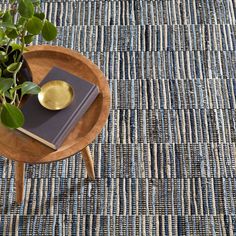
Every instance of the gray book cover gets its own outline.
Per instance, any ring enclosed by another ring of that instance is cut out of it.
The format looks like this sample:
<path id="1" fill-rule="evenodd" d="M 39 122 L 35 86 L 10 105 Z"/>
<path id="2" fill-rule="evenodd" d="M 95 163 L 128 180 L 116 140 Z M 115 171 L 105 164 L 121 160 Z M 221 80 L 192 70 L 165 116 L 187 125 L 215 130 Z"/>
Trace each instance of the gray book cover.
<path id="1" fill-rule="evenodd" d="M 74 98 L 72 102 L 69 106 L 62 110 L 56 111 L 49 110 L 45 108 L 39 103 L 37 95 L 30 96 L 23 106 L 22 111 L 25 116 L 25 122 L 22 128 L 19 128 L 20 131 L 32 137 L 54 149 L 58 149 L 61 145 L 69 133 L 83 115 L 86 112 L 98 95 L 99 93 L 98 87 L 94 84 L 79 78 L 76 76 L 57 67 L 53 67 L 39 85 L 41 86 L 49 81 L 54 80 L 62 80 L 67 82 L 73 87 L 74 93 Z"/>

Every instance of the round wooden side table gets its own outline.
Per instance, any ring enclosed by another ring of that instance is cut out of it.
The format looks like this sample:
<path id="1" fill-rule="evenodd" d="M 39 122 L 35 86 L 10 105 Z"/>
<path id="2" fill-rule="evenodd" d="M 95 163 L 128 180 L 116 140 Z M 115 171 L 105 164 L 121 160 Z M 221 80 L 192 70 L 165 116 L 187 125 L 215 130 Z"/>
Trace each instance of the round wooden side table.
<path id="1" fill-rule="evenodd" d="M 16 199 L 17 203 L 22 203 L 24 192 L 24 167 L 25 163 L 35 164 L 38 163 L 47 163 L 64 159 L 80 151 L 85 162 L 88 176 L 94 179 L 95 177 L 93 160 L 88 146 L 96 137 L 100 133 L 108 118 L 110 107 L 110 92 L 107 80 L 101 71 L 89 60 L 77 52 L 62 47 L 54 46 L 33 46 L 29 47 L 29 52 L 25 53 L 25 57 L 32 72 L 34 82 L 39 83 L 54 65 L 65 70 L 81 78 L 96 84 L 99 87 L 100 93 L 92 105 L 80 120 L 59 149 L 55 151 L 41 143 L 16 130 L 10 130 L 0 125 L 0 154 L 7 158 L 15 161 L 15 171 Z"/>

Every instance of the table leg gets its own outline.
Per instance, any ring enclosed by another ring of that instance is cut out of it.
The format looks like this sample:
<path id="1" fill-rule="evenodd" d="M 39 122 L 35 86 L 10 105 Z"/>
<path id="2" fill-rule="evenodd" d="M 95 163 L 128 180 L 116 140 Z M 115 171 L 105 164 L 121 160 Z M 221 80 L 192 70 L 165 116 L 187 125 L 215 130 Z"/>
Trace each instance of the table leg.
<path id="1" fill-rule="evenodd" d="M 81 151 L 82 153 L 83 158 L 85 162 L 86 167 L 88 175 L 88 176 L 94 180 L 95 178 L 94 167 L 94 163 L 92 158 L 91 155 L 89 146 L 88 146 Z"/>
<path id="2" fill-rule="evenodd" d="M 21 162 L 17 162 L 16 160 L 15 165 L 15 177 L 16 193 L 16 201 L 19 205 L 23 201 L 24 189 L 24 168 L 25 164 Z"/>

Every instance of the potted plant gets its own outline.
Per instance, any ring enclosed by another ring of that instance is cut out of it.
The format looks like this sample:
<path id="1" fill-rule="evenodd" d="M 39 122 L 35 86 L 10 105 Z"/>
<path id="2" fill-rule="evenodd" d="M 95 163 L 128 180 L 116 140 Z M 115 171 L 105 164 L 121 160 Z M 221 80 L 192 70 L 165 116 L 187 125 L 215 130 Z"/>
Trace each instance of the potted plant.
<path id="1" fill-rule="evenodd" d="M 24 53 L 27 49 L 26 46 L 32 42 L 37 35 L 41 35 L 47 41 L 53 40 L 57 35 L 57 30 L 55 26 L 46 19 L 44 14 L 41 9 L 39 0 L 9 0 L 9 8 L 4 11 L 0 11 L 0 113 L 1 123 L 5 126 L 11 128 L 16 128 L 21 127 L 24 123 L 24 116 L 19 107 L 25 94 L 36 94 L 40 92 L 40 87 L 31 81 L 30 71 L 28 71 L 28 67 L 26 62 L 24 59 Z"/>

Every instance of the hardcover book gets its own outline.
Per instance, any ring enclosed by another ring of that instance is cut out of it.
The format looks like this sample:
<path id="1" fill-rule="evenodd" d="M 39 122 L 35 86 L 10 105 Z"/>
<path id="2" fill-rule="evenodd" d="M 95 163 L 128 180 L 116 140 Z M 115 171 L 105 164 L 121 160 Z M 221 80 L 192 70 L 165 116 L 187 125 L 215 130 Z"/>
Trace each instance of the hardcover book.
<path id="1" fill-rule="evenodd" d="M 39 102 L 38 97 L 34 95 L 28 98 L 21 110 L 25 116 L 25 122 L 22 128 L 18 128 L 18 130 L 32 137 L 50 147 L 56 150 L 59 148 L 69 133 L 95 100 L 99 93 L 99 90 L 97 86 L 59 68 L 53 67 L 39 85 L 41 86 L 50 81 L 55 80 L 62 80 L 68 83 L 73 87 L 74 93 L 74 98 L 72 102 L 69 106 L 64 109 L 57 111 L 49 110 L 43 107 Z"/>

